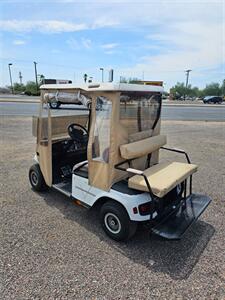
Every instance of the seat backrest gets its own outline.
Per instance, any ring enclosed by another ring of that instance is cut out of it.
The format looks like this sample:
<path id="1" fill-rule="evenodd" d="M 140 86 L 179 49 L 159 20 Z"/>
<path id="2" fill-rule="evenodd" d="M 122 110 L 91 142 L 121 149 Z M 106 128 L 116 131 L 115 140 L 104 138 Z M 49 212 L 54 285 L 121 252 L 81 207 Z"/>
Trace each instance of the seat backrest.
<path id="1" fill-rule="evenodd" d="M 156 135 L 158 136 L 154 136 L 131 143 L 122 145 L 120 147 L 120 151 L 122 158 L 127 159 L 132 159 L 141 157 L 151 153 L 157 150 L 161 147 L 166 144 L 166 136 L 164 135 Z"/>

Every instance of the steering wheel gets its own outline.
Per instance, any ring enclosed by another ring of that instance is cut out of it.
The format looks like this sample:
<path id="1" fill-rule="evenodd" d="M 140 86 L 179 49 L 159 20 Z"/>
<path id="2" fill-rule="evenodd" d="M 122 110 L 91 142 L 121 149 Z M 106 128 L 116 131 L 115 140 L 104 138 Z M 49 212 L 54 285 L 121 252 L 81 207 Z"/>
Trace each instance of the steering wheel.
<path id="1" fill-rule="evenodd" d="M 88 142 L 88 132 L 86 128 L 81 125 L 76 123 L 73 123 L 68 126 L 68 133 L 71 138 L 71 139 L 75 141 L 83 144 Z"/>

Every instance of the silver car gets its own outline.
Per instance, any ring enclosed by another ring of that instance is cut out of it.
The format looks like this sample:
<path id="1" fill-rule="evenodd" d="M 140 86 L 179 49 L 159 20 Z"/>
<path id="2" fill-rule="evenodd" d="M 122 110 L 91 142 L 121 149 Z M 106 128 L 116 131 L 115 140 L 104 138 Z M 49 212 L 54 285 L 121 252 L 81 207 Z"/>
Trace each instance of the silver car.
<path id="1" fill-rule="evenodd" d="M 48 101 L 51 108 L 53 109 L 57 109 L 59 108 L 61 104 L 70 104 L 83 105 L 87 107 L 90 107 L 91 101 L 92 100 L 79 92 L 77 93 L 67 93 L 60 91 L 55 92 L 57 93 L 48 93 L 45 97 L 49 98 L 46 100 Z"/>

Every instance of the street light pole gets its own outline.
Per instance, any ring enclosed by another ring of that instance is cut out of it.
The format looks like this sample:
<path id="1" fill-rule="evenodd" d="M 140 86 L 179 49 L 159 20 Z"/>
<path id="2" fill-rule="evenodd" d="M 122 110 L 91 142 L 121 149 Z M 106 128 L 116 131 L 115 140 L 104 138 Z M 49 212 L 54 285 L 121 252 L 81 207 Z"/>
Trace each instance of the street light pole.
<path id="1" fill-rule="evenodd" d="M 36 90 L 38 94 L 38 86 L 37 73 L 37 66 L 36 68 L 37 62 L 34 61 L 35 73 L 36 86 Z"/>
<path id="2" fill-rule="evenodd" d="M 9 72 L 11 87 L 11 91 L 13 95 L 14 93 L 12 79 L 11 69 L 12 63 L 10 63 L 8 64 Z"/>
<path id="3" fill-rule="evenodd" d="M 184 97 L 184 102 L 186 99 L 187 88 L 188 86 L 189 74 L 192 70 L 191 71 L 190 69 L 185 71 L 186 73 L 186 83 Z"/>
<path id="4" fill-rule="evenodd" d="M 104 82 L 104 68 L 100 68 L 100 70 L 102 73 L 102 82 Z"/>

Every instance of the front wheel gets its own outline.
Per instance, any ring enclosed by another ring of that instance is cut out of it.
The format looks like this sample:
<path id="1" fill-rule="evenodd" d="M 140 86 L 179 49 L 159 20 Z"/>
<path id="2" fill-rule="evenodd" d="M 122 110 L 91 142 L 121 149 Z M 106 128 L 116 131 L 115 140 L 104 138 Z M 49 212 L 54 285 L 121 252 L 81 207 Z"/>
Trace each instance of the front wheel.
<path id="1" fill-rule="evenodd" d="M 47 189 L 47 186 L 44 179 L 42 174 L 40 168 L 39 164 L 35 164 L 30 168 L 29 173 L 29 180 L 31 185 L 34 190 L 39 191 L 43 191 Z"/>
<path id="2" fill-rule="evenodd" d="M 132 237 L 135 233 L 137 228 L 137 223 L 130 220 L 128 215 L 126 211 L 123 206 L 118 203 L 114 201 L 109 201 L 104 204 L 103 205 L 100 212 L 100 216 L 101 224 L 104 230 L 108 236 L 117 241 L 123 241 L 127 240 Z"/>

